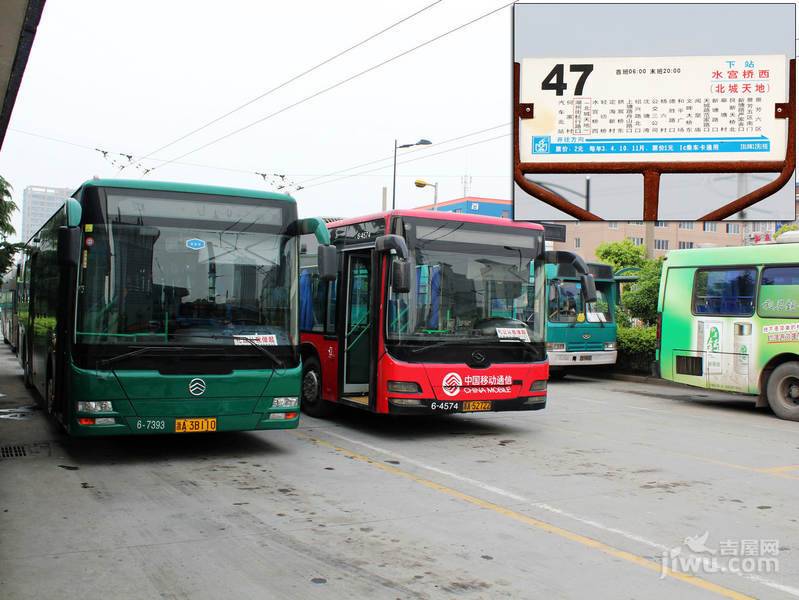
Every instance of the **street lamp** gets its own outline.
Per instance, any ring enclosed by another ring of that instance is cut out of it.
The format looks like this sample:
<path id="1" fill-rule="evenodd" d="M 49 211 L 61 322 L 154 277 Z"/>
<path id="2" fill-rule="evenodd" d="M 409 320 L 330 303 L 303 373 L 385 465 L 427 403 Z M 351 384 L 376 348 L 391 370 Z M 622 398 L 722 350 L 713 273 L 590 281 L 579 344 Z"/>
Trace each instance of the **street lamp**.
<path id="1" fill-rule="evenodd" d="M 585 192 L 583 193 L 579 192 L 579 191 L 562 185 L 549 182 L 539 181 L 531 181 L 536 184 L 546 188 L 558 188 L 572 193 L 583 198 L 585 201 L 585 210 L 590 211 L 590 176 L 586 176 L 585 187 Z"/>
<path id="2" fill-rule="evenodd" d="M 425 181 L 425 180 L 419 179 L 415 180 L 414 185 L 419 188 L 430 187 L 434 187 L 434 195 L 433 210 L 436 211 L 437 209 L 438 185 L 438 183 L 430 183 Z"/>
<path id="3" fill-rule="evenodd" d="M 432 144 L 432 142 L 426 139 L 420 139 L 417 143 L 398 145 L 397 141 L 395 138 L 394 149 L 393 178 L 392 195 L 392 210 L 395 209 L 396 185 L 397 152 L 398 149 L 409 148 L 415 146 Z"/>

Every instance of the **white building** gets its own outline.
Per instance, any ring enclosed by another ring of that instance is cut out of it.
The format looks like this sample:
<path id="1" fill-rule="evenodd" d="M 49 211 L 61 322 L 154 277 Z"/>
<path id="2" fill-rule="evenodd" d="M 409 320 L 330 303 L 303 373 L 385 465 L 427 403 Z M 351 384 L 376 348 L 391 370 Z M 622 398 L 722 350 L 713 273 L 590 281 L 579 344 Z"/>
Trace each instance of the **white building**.
<path id="1" fill-rule="evenodd" d="M 20 234 L 21 241 L 27 242 L 31 237 L 55 212 L 74 191 L 69 188 L 54 188 L 38 186 L 28 186 L 23 190 L 22 213 L 22 230 Z"/>

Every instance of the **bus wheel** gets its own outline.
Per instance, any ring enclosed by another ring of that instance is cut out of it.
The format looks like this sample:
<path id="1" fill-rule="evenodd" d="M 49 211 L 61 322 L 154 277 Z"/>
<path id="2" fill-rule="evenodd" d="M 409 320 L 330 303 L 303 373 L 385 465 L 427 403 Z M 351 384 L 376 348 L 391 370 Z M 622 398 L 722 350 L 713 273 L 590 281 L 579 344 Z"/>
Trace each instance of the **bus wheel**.
<path id="1" fill-rule="evenodd" d="M 553 381 L 561 380 L 565 377 L 567 373 L 565 368 L 554 368 L 550 367 L 549 375 L 549 379 Z"/>
<path id="2" fill-rule="evenodd" d="M 799 421 L 799 362 L 788 362 L 780 365 L 773 371 L 769 377 L 767 385 L 767 396 L 769 404 L 775 414 L 782 419 Z"/>
<path id="3" fill-rule="evenodd" d="M 22 353 L 23 383 L 25 387 L 29 389 L 33 387 L 31 375 L 29 361 L 27 357 L 27 349 L 26 344 L 23 344 L 22 349 Z"/>
<path id="4" fill-rule="evenodd" d="M 322 399 L 322 382 L 321 369 L 318 361 L 315 357 L 311 357 L 303 361 L 303 366 L 301 388 L 301 409 L 310 416 L 322 418 L 330 415 L 332 411 L 332 407 L 330 403 Z"/>

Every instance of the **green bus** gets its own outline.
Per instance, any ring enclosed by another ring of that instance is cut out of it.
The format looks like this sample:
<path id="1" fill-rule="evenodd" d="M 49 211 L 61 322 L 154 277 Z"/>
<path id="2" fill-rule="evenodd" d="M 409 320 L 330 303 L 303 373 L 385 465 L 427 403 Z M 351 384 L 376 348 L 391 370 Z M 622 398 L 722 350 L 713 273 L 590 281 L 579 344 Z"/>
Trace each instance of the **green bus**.
<path id="1" fill-rule="evenodd" d="M 298 421 L 301 372 L 298 327 L 298 241 L 301 234 L 314 233 L 322 246 L 318 266 L 326 279 L 335 278 L 335 254 L 323 221 L 314 218 L 298 220 L 295 200 L 288 196 L 260 191 L 187 184 L 97 179 L 85 182 L 27 243 L 18 290 L 19 354 L 25 384 L 34 388 L 47 411 L 71 434 L 84 436 L 296 428 Z"/>
<path id="2" fill-rule="evenodd" d="M 614 365 L 617 358 L 617 328 L 615 320 L 615 313 L 618 302 L 618 286 L 611 266 L 599 263 L 588 263 L 589 272 L 593 276 L 596 288 L 596 303 L 584 303 L 580 276 L 569 263 L 553 264 L 546 264 L 548 304 L 546 328 L 546 343 L 550 366 L 550 379 L 557 379 L 581 367 L 596 365 Z"/>
<path id="3" fill-rule="evenodd" d="M 0 287 L 0 327 L 2 331 L 3 342 L 7 344 L 11 347 L 12 352 L 16 352 L 17 342 L 17 308 L 16 304 L 17 296 L 17 286 L 18 266 L 15 264 L 10 272 L 3 277 Z"/>
<path id="4" fill-rule="evenodd" d="M 699 387 L 756 395 L 756 406 L 769 406 L 782 419 L 799 420 L 799 245 L 792 242 L 740 247 L 691 249 L 670 251 L 663 266 L 658 302 L 658 339 L 657 364 L 662 378 Z"/>

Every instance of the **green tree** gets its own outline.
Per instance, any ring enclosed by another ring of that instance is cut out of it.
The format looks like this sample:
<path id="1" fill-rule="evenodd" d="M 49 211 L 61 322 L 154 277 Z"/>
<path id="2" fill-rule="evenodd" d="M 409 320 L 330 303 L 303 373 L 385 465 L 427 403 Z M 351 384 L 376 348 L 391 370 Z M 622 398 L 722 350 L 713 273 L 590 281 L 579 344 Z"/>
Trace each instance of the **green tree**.
<path id="1" fill-rule="evenodd" d="M 775 233 L 775 238 L 779 237 L 779 236 L 788 231 L 795 231 L 799 230 L 799 225 L 795 224 L 783 224 Z"/>
<path id="2" fill-rule="evenodd" d="M 602 262 L 612 265 L 615 271 L 624 267 L 642 267 L 646 261 L 644 247 L 635 245 L 629 238 L 624 240 L 615 242 L 604 242 L 599 245 L 596 250 L 596 255 Z"/>
<path id="3" fill-rule="evenodd" d="M 21 243 L 12 243 L 7 240 L 8 236 L 16 234 L 15 228 L 11 224 L 12 217 L 17 208 L 16 204 L 13 202 L 11 192 L 13 188 L 9 182 L 0 175 L 0 237 L 3 237 L 0 241 L 0 275 L 4 274 L 10 269 L 14 262 L 14 257 L 25 245 Z"/>
<path id="4" fill-rule="evenodd" d="M 623 296 L 623 305 L 632 317 L 640 319 L 646 324 L 655 324 L 657 317 L 657 305 L 663 259 L 655 259 L 653 260 L 645 260 L 639 273 L 639 278 Z"/>

